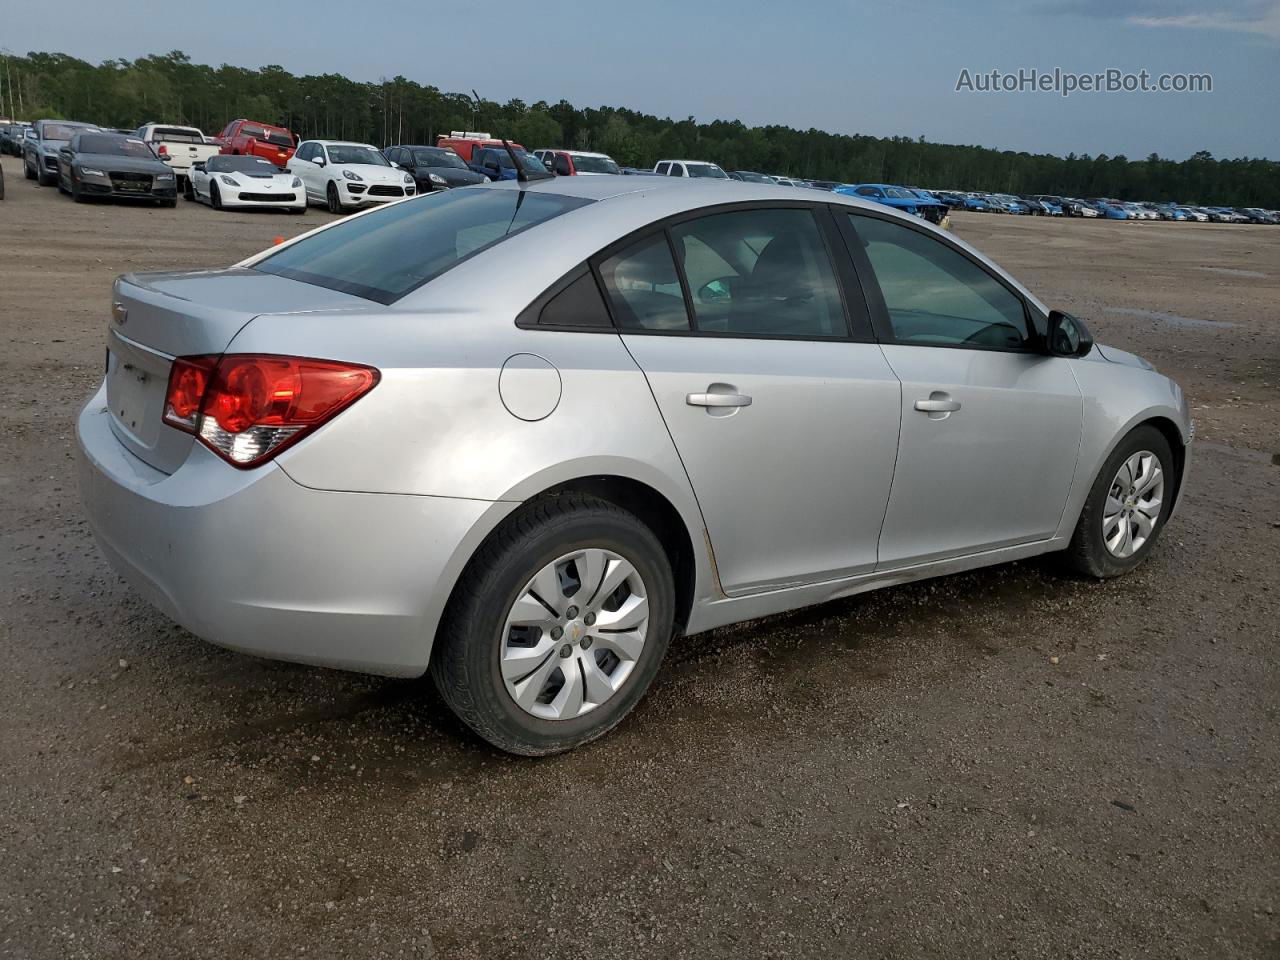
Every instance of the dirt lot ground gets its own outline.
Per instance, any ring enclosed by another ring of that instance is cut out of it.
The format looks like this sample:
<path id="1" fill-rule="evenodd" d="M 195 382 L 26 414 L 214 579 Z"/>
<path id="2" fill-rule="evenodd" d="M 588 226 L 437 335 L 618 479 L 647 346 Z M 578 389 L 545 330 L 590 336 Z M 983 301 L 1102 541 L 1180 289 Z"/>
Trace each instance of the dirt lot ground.
<path id="1" fill-rule="evenodd" d="M 1276 644 L 1280 607 L 1280 228 L 959 216 L 955 228 L 1053 303 L 1090 319 L 1100 340 L 1144 354 L 1189 389 L 1200 434 L 1186 505 L 1147 564 L 1128 578 L 1100 584 L 1060 578 L 1049 563 L 1024 563 L 896 589 L 678 642 L 653 693 L 615 735 L 573 754 L 541 761 L 508 759 L 479 744 L 450 719 L 423 681 L 393 681 L 260 661 L 204 645 L 148 608 L 105 566 L 81 518 L 72 478 L 73 416 L 100 376 L 110 280 L 125 270 L 225 264 L 328 217 L 222 214 L 184 203 L 176 211 L 81 205 L 24 181 L 16 160 L 4 158 L 0 413 L 0 956 L 24 958 L 259 957 L 1075 957 L 1280 958 L 1280 677 Z"/>

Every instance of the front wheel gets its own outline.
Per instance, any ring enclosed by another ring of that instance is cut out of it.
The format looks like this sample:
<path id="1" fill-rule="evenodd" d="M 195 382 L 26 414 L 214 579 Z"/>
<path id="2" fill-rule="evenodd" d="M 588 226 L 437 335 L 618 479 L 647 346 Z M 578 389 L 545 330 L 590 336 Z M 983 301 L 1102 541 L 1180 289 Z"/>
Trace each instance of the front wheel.
<path id="1" fill-rule="evenodd" d="M 328 211 L 333 214 L 341 214 L 343 209 L 336 184 L 329 182 L 326 191 L 326 199 Z"/>
<path id="2" fill-rule="evenodd" d="M 546 755 L 582 745 L 608 732 L 637 705 L 656 674 L 671 637 L 674 613 L 674 582 L 668 558 L 654 534 L 634 515 L 604 500 L 575 494 L 542 499 L 524 506 L 484 544 L 462 575 L 438 631 L 430 672 L 443 699 L 468 726 L 491 744 L 515 754 Z"/>
<path id="3" fill-rule="evenodd" d="M 1138 565 L 1152 549 L 1169 514 L 1177 482 L 1171 449 L 1164 435 L 1153 426 L 1143 425 L 1134 429 L 1120 442 L 1101 468 L 1080 516 L 1066 555 L 1069 567 L 1082 574 L 1099 578 L 1110 578 L 1126 573 Z"/>
<path id="4" fill-rule="evenodd" d="M 216 183 L 211 183 L 210 188 L 210 204 L 213 209 L 222 211 L 223 207 L 219 189 Z"/>

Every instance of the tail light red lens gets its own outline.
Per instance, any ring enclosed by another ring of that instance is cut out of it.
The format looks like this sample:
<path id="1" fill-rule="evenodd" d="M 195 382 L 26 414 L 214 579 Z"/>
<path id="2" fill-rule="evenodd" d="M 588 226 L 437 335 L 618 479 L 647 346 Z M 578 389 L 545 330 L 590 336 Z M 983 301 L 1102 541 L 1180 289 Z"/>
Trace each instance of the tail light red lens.
<path id="1" fill-rule="evenodd" d="M 316 359 L 271 355 L 228 355 L 178 358 L 171 368 L 163 419 L 170 425 L 196 435 L 205 445 L 236 466 L 247 468 L 263 464 L 340 412 L 377 384 L 380 371 L 368 366 Z"/>

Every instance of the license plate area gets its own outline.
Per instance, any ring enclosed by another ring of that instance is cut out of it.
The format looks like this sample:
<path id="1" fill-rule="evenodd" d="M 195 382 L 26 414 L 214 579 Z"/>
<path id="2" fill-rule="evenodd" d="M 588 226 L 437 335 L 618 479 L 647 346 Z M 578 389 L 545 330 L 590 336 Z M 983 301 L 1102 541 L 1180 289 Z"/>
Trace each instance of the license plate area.
<path id="1" fill-rule="evenodd" d="M 106 377 L 108 406 L 114 425 L 135 444 L 146 449 L 154 449 L 162 424 L 163 405 L 171 361 L 168 357 L 128 340 L 112 330 L 108 338 L 107 373 Z"/>

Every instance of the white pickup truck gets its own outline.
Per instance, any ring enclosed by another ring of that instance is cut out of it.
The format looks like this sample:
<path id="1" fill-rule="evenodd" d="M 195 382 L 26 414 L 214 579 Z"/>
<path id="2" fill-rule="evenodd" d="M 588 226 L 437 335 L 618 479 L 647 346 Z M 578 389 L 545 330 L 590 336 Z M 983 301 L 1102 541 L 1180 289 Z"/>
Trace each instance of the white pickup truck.
<path id="1" fill-rule="evenodd" d="M 158 155 L 169 164 L 175 175 L 180 189 L 188 177 L 191 165 L 196 162 L 205 161 L 221 152 L 218 145 L 208 143 L 203 133 L 198 128 L 163 124 L 148 124 L 138 128 L 135 135 L 151 145 Z"/>

